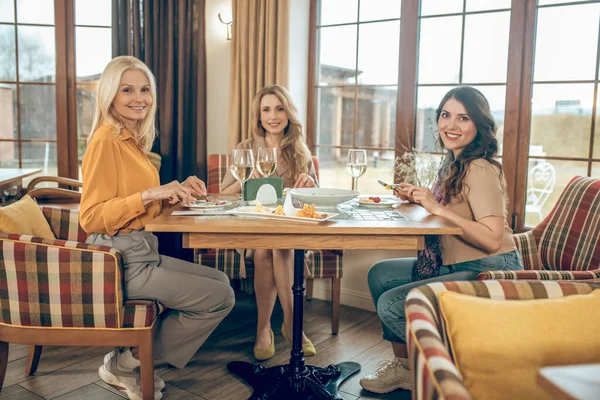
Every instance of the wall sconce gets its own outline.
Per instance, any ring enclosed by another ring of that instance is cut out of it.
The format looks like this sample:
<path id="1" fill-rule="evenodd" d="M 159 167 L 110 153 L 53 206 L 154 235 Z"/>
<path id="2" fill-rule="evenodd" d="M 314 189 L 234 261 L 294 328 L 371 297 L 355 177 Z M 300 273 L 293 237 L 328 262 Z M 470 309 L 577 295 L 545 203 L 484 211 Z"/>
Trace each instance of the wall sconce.
<path id="1" fill-rule="evenodd" d="M 219 12 L 218 15 L 218 17 L 221 23 L 226 25 L 227 29 L 227 40 L 231 40 L 231 28 L 233 20 L 232 17 L 230 21 L 224 21 L 222 17 L 221 16 L 221 12 Z"/>

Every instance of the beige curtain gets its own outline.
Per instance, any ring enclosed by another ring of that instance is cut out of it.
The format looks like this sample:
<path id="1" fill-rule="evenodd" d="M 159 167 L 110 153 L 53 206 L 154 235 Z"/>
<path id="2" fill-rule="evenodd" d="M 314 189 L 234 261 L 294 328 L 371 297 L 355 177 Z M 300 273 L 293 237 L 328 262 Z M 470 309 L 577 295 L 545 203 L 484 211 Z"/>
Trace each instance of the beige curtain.
<path id="1" fill-rule="evenodd" d="M 256 93 L 265 86 L 275 84 L 287 86 L 288 82 L 289 16 L 289 0 L 233 0 L 232 5 L 233 22 L 232 27 L 232 53 L 230 87 L 229 143 L 229 150 L 233 149 L 240 141 L 251 136 L 250 121 L 250 109 L 252 100 Z"/>

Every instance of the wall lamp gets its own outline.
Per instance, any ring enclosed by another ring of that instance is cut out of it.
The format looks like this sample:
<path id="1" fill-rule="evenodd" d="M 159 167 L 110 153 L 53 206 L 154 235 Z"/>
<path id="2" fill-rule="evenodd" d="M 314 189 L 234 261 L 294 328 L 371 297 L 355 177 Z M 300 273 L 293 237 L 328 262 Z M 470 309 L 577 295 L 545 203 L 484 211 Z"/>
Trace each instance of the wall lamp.
<path id="1" fill-rule="evenodd" d="M 227 29 L 227 40 L 231 40 L 231 28 L 233 20 L 232 18 L 230 21 L 224 21 L 222 17 L 220 11 L 218 14 L 218 17 L 221 23 L 226 25 Z"/>

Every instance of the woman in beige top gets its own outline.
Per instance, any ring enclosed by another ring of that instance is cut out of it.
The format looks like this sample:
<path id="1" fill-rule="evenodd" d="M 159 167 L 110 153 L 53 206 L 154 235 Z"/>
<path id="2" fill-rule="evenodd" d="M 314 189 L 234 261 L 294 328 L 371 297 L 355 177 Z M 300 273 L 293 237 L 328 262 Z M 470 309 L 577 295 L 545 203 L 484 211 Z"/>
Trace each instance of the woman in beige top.
<path id="1" fill-rule="evenodd" d="M 360 380 L 361 387 L 376 393 L 387 393 L 399 388 L 411 390 L 406 341 L 405 298 L 410 290 L 421 285 L 438 281 L 472 280 L 481 272 L 489 270 L 523 270 L 522 261 L 511 236 L 512 232 L 506 221 L 506 186 L 501 164 L 494 159 L 498 151 L 498 143 L 495 135 L 497 127 L 491 114 L 488 101 L 479 90 L 466 86 L 460 86 L 451 90 L 445 95 L 436 111 L 436 117 L 440 140 L 447 152 L 445 159 L 438 173 L 438 180 L 431 189 L 402 184 L 396 194 L 401 199 L 420 204 L 430 213 L 447 218 L 464 230 L 463 236 L 426 237 L 426 249 L 415 259 L 395 259 L 379 262 L 370 269 L 368 279 L 370 290 L 382 322 L 384 339 L 391 341 L 395 359 L 382 363 L 380 368 Z"/>
<path id="2" fill-rule="evenodd" d="M 310 152 L 305 144 L 297 109 L 286 89 L 280 86 L 266 86 L 253 99 L 251 114 L 253 118 L 253 137 L 238 144 L 237 149 L 252 149 L 255 155 L 259 148 L 275 148 L 278 156 L 278 165 L 274 175 L 282 177 L 284 187 L 304 188 L 317 186 L 318 184 Z M 274 336 L 270 322 L 275 301 L 278 295 L 284 314 L 284 323 L 282 327 L 282 334 L 290 342 L 293 322 L 293 298 L 291 289 L 293 282 L 293 250 L 274 250 L 256 249 L 253 254 L 254 268 L 254 284 L 257 302 L 258 318 L 256 339 L 254 354 L 258 360 L 265 360 L 275 355 Z M 234 194 L 241 192 L 241 186 L 228 171 L 222 183 L 223 194 Z M 304 356 L 311 356 L 317 353 L 312 343 L 303 333 L 302 343 Z M 253 177 L 260 178 L 255 170 Z"/>

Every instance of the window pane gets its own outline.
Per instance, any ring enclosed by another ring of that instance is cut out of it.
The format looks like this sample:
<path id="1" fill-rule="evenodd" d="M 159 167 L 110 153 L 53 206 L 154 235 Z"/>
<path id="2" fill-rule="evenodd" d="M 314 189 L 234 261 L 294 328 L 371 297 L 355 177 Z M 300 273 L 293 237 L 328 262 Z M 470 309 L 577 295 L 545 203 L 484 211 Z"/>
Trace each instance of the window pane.
<path id="1" fill-rule="evenodd" d="M 0 122 L 0 139 L 17 139 L 17 107 L 15 107 L 16 101 L 16 85 L 0 84 Z"/>
<path id="2" fill-rule="evenodd" d="M 326 188 L 336 188 L 351 189 L 352 180 L 346 169 L 348 149 L 326 148 L 316 148 L 316 155 L 319 160 L 319 164 L 320 186 Z M 393 182 L 394 174 L 393 170 L 394 160 L 394 151 L 372 151 L 368 150 L 367 155 L 368 165 L 367 170 L 363 176 L 358 179 L 358 189 L 361 193 L 368 194 L 382 194 L 391 195 L 390 191 L 386 189 L 377 183 L 378 179 L 387 182 Z"/>
<path id="3" fill-rule="evenodd" d="M 463 82 L 485 83 L 494 82 L 506 82 L 507 72 L 510 19 L 510 12 L 467 15 L 465 23 L 465 37 L 463 67 Z"/>
<path id="4" fill-rule="evenodd" d="M 19 153 L 18 142 L 0 142 L 0 168 L 19 168 Z"/>
<path id="5" fill-rule="evenodd" d="M 599 179 L 600 177 L 600 163 L 592 163 L 592 174 L 591 176 L 597 179 Z"/>
<path id="6" fill-rule="evenodd" d="M 354 101 L 354 96 L 355 88 L 317 88 L 317 116 L 316 143 L 320 145 L 336 145 L 353 146 Z"/>
<path id="7" fill-rule="evenodd" d="M 497 126 L 497 130 L 496 137 L 498 141 L 499 148 L 498 155 L 502 155 L 503 143 L 503 136 L 505 113 L 506 91 L 506 85 L 500 85 L 498 86 L 473 86 L 482 92 L 490 104 L 490 109 Z"/>
<path id="8" fill-rule="evenodd" d="M 14 23 L 14 0 L 0 0 L 0 22 L 10 22 Z"/>
<path id="9" fill-rule="evenodd" d="M 21 137 L 24 139 L 45 139 L 56 140 L 56 104 L 55 87 L 47 85 L 20 85 L 20 111 Z"/>
<path id="10" fill-rule="evenodd" d="M 54 25 L 54 0 L 17 0 L 17 22 L 20 23 L 45 24 Z"/>
<path id="11" fill-rule="evenodd" d="M 538 10 L 538 19 L 537 24 L 534 81 L 590 79 L 594 79 L 595 75 L 599 15 L 600 11 L 600 4 L 587 4 L 584 5 L 544 8 Z M 570 21 L 567 26 L 565 21 Z"/>
<path id="12" fill-rule="evenodd" d="M 358 0 L 321 0 L 320 15 L 320 20 L 319 25 L 323 25 L 357 22 L 358 6 Z"/>
<path id="13" fill-rule="evenodd" d="M 547 156 L 578 157 L 587 158 L 589 154 L 589 145 L 592 115 L 591 114 L 593 99 L 593 84 L 535 84 L 533 88 L 532 115 L 530 139 L 530 155 Z"/>
<path id="14" fill-rule="evenodd" d="M 395 141 L 396 111 L 397 95 L 397 86 L 391 86 L 387 87 L 360 87 L 358 90 L 358 112 L 357 145 L 368 147 L 384 147 L 393 148 Z"/>
<path id="15" fill-rule="evenodd" d="M 14 26 L 8 25 L 0 25 L 0 47 L 2 50 L 0 53 L 0 80 L 11 81 L 16 81 L 16 60 L 15 37 Z"/>
<path id="16" fill-rule="evenodd" d="M 18 47 L 19 81 L 54 82 L 56 69 L 55 60 L 55 29 L 51 27 L 18 26 Z"/>
<path id="17" fill-rule="evenodd" d="M 401 1 L 395 0 L 372 0 L 366 1 L 362 0 L 360 4 L 360 21 L 368 21 L 384 19 L 400 18 L 401 12 Z"/>
<path id="18" fill-rule="evenodd" d="M 75 0 L 75 25 L 82 25 L 111 26 L 112 22 L 112 18 L 111 14 L 112 10 L 112 0 L 96 0 L 92 2 L 88 0 Z"/>
<path id="19" fill-rule="evenodd" d="M 420 151 L 429 152 L 436 152 L 441 151 L 437 130 L 437 126 L 435 112 L 438 107 L 440 102 L 444 96 L 453 86 L 444 86 L 442 87 L 419 87 L 417 91 L 416 131 L 415 132 L 415 148 Z"/>
<path id="20" fill-rule="evenodd" d="M 463 12 L 463 0 L 421 0 L 421 15 L 433 15 Z"/>
<path id="21" fill-rule="evenodd" d="M 86 138 L 90 134 L 93 118 L 97 86 L 99 78 L 98 78 L 85 82 L 79 82 L 77 85 L 77 95 L 78 137 L 81 138 Z"/>
<path id="22" fill-rule="evenodd" d="M 466 11 L 475 11 L 488 10 L 503 9 L 507 9 L 511 8 L 511 0 L 467 0 Z"/>
<path id="23" fill-rule="evenodd" d="M 22 142 L 22 164 L 23 168 L 43 168 L 43 175 L 50 175 L 57 176 L 57 159 L 56 142 Z"/>
<path id="24" fill-rule="evenodd" d="M 112 58 L 112 49 L 111 28 L 98 28 L 76 27 L 76 68 L 78 81 L 89 79 L 91 77 L 100 76 L 105 67 Z"/>
<path id="25" fill-rule="evenodd" d="M 359 84 L 396 84 L 398 80 L 399 43 L 400 29 L 400 21 L 390 21 L 392 22 L 373 23 L 361 25 L 359 32 L 359 39 L 358 80 Z M 376 47 L 372 43 L 379 43 Z"/>
<path id="26" fill-rule="evenodd" d="M 538 0 L 538 5 L 556 4 L 563 3 L 573 3 L 587 1 L 589 0 Z"/>
<path id="27" fill-rule="evenodd" d="M 356 42 L 357 28 L 354 24 L 353 26 L 344 26 L 325 28 L 320 28 L 319 59 L 320 66 L 319 81 L 320 84 L 354 84 L 355 80 L 356 56 Z"/>
<path id="28" fill-rule="evenodd" d="M 529 160 L 525 221 L 525 226 L 536 226 L 545 217 L 549 214 L 568 182 L 575 176 L 587 176 L 587 169 L 588 163 L 580 161 L 534 160 Z M 552 176 L 555 177 L 553 181 Z"/>
<path id="29" fill-rule="evenodd" d="M 422 19 L 420 33 L 418 83 L 459 83 L 459 77 L 462 19 L 459 15 L 451 17 L 446 17 Z M 443 32 L 444 42 L 441 41 L 440 32 Z"/>

